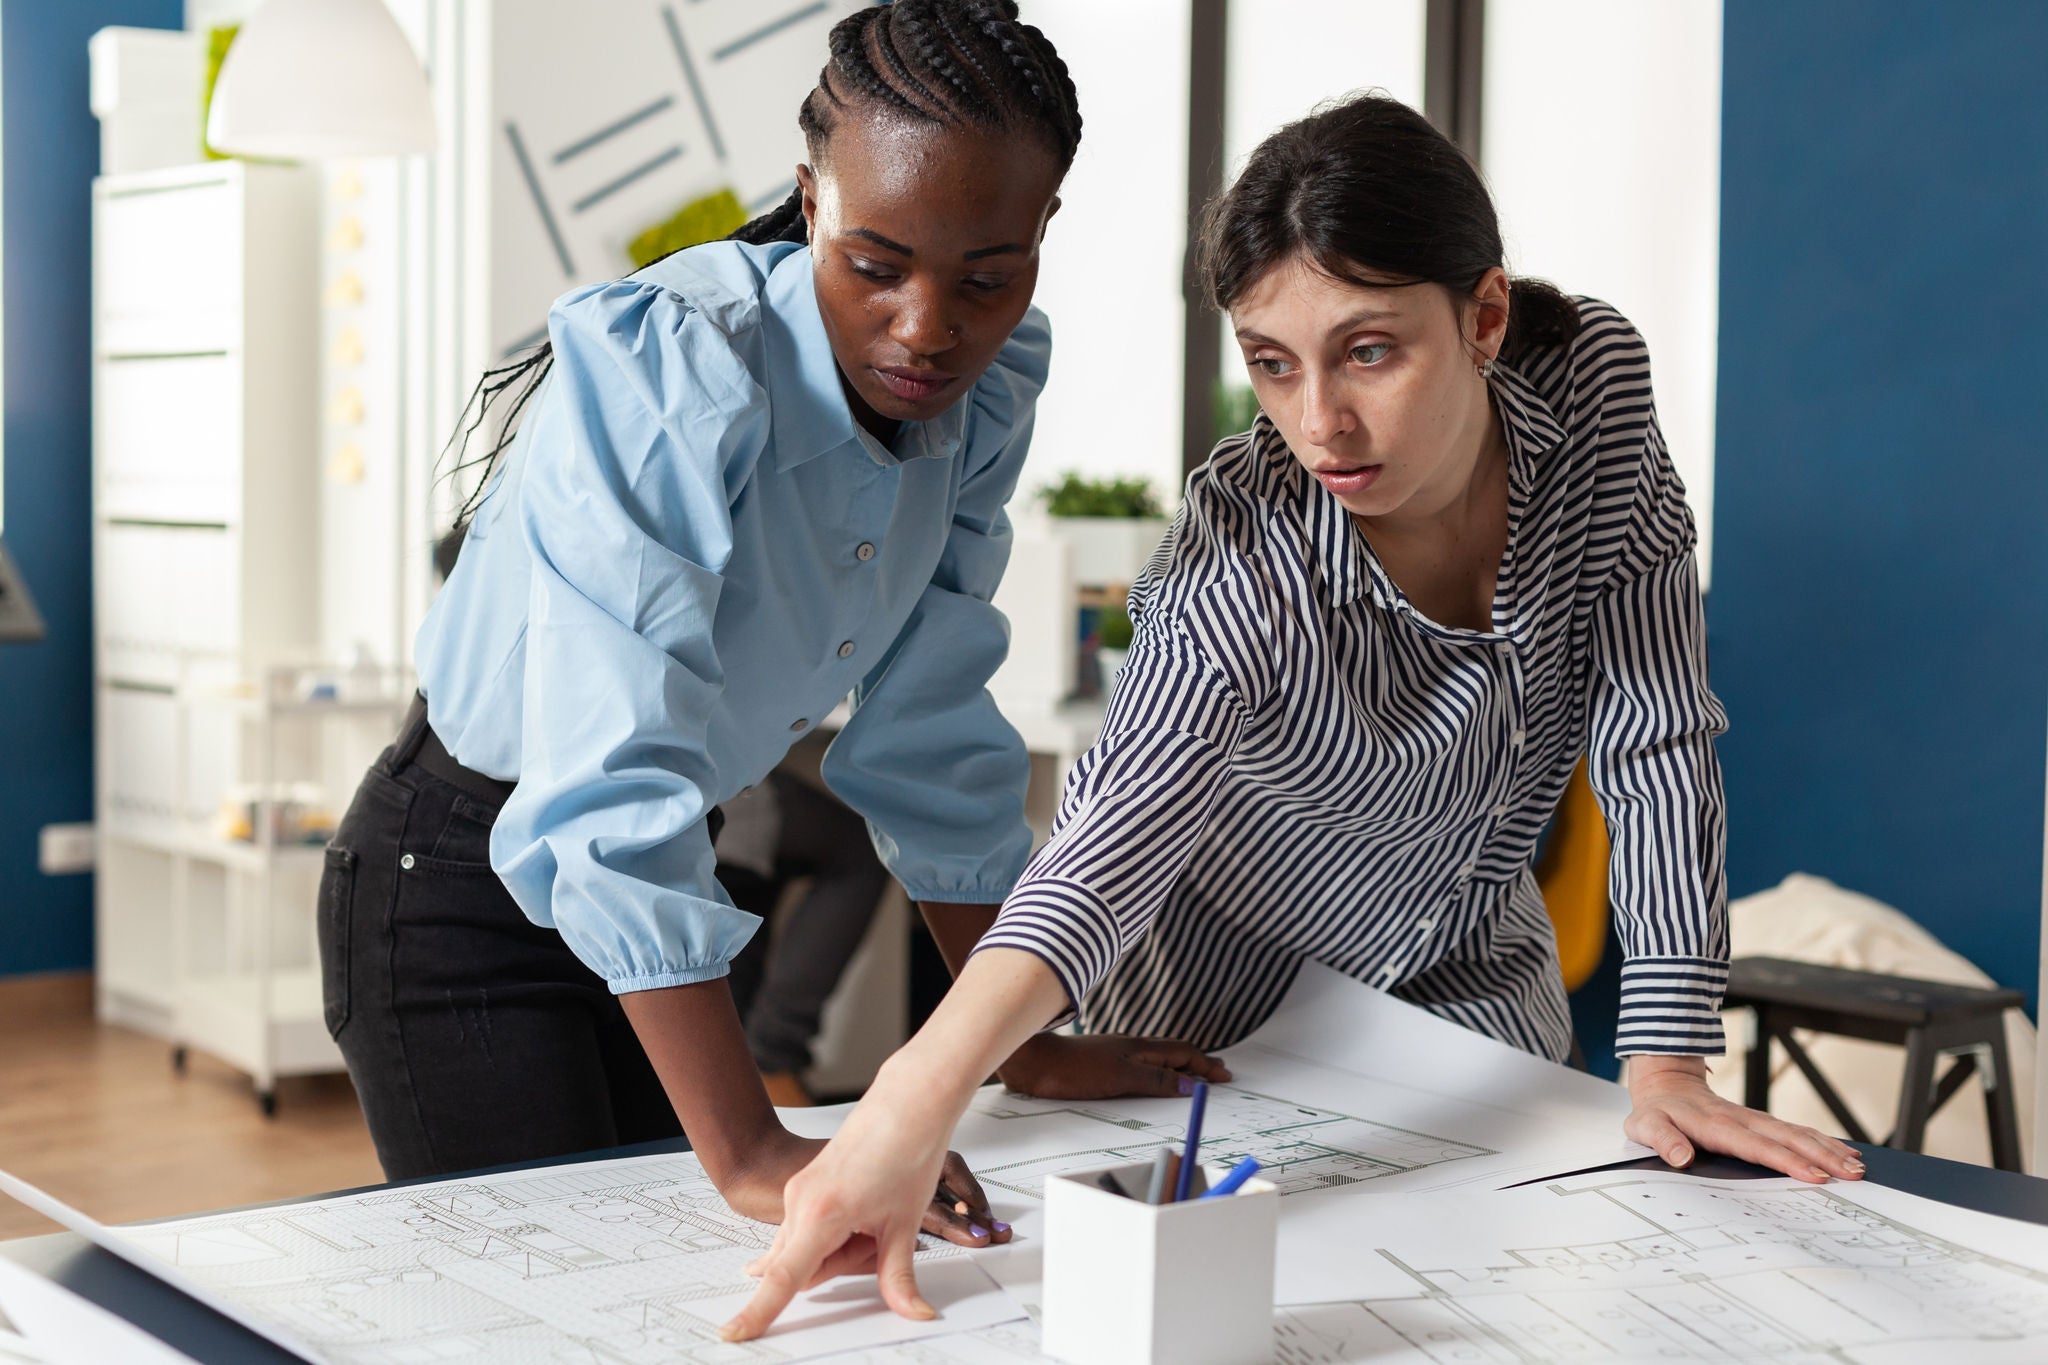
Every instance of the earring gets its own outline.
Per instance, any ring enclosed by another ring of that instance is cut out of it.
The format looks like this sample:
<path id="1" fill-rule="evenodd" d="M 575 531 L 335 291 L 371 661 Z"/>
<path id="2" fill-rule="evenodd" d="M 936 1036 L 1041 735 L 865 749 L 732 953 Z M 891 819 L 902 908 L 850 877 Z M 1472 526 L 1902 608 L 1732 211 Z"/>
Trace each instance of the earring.
<path id="1" fill-rule="evenodd" d="M 1491 378 L 1495 370 L 1496 361 L 1490 357 L 1476 366 L 1476 372 L 1483 381 Z"/>

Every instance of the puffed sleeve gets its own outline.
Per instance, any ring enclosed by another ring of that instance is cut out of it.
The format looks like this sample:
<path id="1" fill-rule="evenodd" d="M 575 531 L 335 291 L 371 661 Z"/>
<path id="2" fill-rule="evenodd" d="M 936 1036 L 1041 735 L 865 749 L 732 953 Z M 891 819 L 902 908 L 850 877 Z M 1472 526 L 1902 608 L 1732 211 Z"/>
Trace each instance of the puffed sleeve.
<path id="1" fill-rule="evenodd" d="M 767 433 L 766 399 L 717 327 L 667 289 L 628 280 L 565 296 L 549 317 L 556 372 L 530 421 L 516 520 L 532 560 L 520 777 L 493 830 L 492 863 L 529 918 L 556 927 L 572 950 L 619 994 L 722 977 L 759 922 L 734 907 L 717 883 L 706 820 L 718 782 L 706 746 L 706 727 L 724 683 L 712 629 L 732 548 L 731 483 L 758 453 Z"/>

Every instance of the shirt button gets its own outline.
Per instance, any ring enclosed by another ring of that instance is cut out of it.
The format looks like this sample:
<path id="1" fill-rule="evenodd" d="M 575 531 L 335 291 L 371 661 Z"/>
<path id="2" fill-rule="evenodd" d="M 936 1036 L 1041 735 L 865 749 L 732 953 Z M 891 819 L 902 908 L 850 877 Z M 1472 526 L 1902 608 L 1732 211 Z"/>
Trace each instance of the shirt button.
<path id="1" fill-rule="evenodd" d="M 809 720 L 800 718 L 792 722 L 789 728 L 793 732 L 803 732 L 808 728 Z"/>
<path id="2" fill-rule="evenodd" d="M 1434 929 L 1435 925 L 1435 920 L 1429 917 L 1425 917 L 1417 921 L 1416 928 L 1419 933 L 1427 933 Z"/>
<path id="3" fill-rule="evenodd" d="M 1476 870 L 1476 864 L 1468 862 L 1457 869 L 1457 880 L 1461 882 L 1469 880 L 1474 874 Z"/>
<path id="4" fill-rule="evenodd" d="M 843 659 L 851 657 L 854 653 L 856 648 L 855 643 L 849 640 L 842 643 L 838 648 L 838 656 Z"/>
<path id="5" fill-rule="evenodd" d="M 871 543 L 863 542 L 857 548 L 855 552 L 857 559 L 862 562 L 872 561 L 876 553 L 876 547 Z"/>
<path id="6" fill-rule="evenodd" d="M 1505 803 L 1501 803 L 1496 805 L 1493 809 L 1493 816 L 1500 817 L 1507 815 L 1510 809 L 1509 805 Z"/>
<path id="7" fill-rule="evenodd" d="M 413 869 L 415 865 L 415 859 L 414 855 L 406 854 L 400 858 L 400 865 L 402 869 L 409 870 Z"/>
<path id="8" fill-rule="evenodd" d="M 1516 729 L 1511 736 L 1511 746 L 1518 749 L 1522 746 L 1525 740 L 1525 732 L 1520 729 Z"/>

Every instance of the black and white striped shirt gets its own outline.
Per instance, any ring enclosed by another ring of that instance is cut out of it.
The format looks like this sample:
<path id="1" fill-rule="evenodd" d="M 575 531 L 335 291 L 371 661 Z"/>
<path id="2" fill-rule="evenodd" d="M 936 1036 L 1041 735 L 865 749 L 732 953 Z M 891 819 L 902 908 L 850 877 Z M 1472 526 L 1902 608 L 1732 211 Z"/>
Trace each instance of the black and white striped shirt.
<path id="1" fill-rule="evenodd" d="M 1723 787 L 1712 743 L 1727 722 L 1709 686 L 1692 519 L 1654 416 L 1647 348 L 1631 324 L 1606 303 L 1579 300 L 1585 329 L 1568 347 L 1535 351 L 1491 380 L 1510 458 L 1510 534 L 1487 632 L 1442 627 L 1413 609 L 1334 497 L 1308 475 L 1264 416 L 1192 475 L 1179 519 L 1130 597 L 1136 636 L 1099 741 L 1070 775 L 1055 828 L 979 946 L 1027 949 L 1052 966 L 1090 1030 L 1170 1035 L 1215 1048 L 1242 1038 L 1268 1016 L 1306 958 L 1320 961 L 1474 1029 L 1554 1059 L 1567 1055 L 1571 1029 L 1552 930 L 1531 868 L 1539 835 L 1583 753 L 1613 840 L 1610 893 L 1625 954 L 1617 1053 L 1716 1054 L 1727 965 Z"/>

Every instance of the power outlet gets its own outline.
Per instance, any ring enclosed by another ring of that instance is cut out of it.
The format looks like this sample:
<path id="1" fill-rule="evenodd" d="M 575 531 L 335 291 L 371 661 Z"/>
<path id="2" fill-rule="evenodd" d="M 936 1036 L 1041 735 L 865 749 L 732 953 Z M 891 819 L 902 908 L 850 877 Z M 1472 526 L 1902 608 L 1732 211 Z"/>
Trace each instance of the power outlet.
<path id="1" fill-rule="evenodd" d="M 94 869 L 96 861 L 96 827 L 91 823 L 48 824 L 40 829 L 39 850 L 39 868 L 44 875 L 62 875 L 89 872 Z"/>

